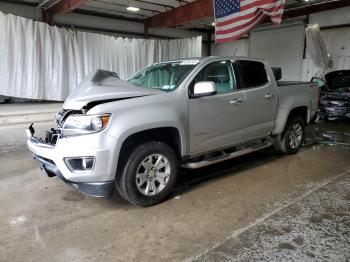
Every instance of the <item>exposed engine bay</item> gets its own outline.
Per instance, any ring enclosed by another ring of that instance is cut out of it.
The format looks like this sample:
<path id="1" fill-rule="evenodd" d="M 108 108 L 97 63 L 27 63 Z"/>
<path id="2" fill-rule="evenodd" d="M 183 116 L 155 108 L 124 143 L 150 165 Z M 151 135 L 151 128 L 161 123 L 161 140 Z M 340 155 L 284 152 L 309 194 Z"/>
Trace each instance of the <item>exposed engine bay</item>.
<path id="1" fill-rule="evenodd" d="M 55 128 L 51 128 L 50 130 L 46 131 L 45 137 L 44 139 L 45 143 L 53 145 L 57 144 L 56 143 L 58 138 L 62 137 L 62 128 L 65 120 L 72 114 L 83 114 L 86 112 L 83 110 L 63 110 L 61 111 L 56 113 L 55 117 L 55 121 L 57 125 L 57 127 Z"/>
<path id="2" fill-rule="evenodd" d="M 341 119 L 346 118 L 350 119 L 350 70 L 338 70 L 326 74 L 325 78 L 326 82 L 324 82 L 320 85 L 321 91 L 320 103 L 319 108 L 319 115 L 324 118 L 330 120 Z"/>

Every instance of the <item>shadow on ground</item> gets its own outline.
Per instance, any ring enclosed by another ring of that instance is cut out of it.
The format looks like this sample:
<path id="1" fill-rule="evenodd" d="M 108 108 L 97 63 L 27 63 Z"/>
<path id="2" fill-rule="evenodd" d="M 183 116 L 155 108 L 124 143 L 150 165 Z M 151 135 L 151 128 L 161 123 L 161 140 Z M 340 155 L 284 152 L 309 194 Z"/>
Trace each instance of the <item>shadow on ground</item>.
<path id="1" fill-rule="evenodd" d="M 212 179 L 218 179 L 221 177 L 228 175 L 234 175 L 235 172 L 248 170 L 255 167 L 264 165 L 284 156 L 284 155 L 278 152 L 273 148 L 269 148 L 264 150 L 226 161 L 203 168 L 190 170 L 191 169 L 181 169 L 178 180 L 178 185 L 174 192 L 177 194 L 183 194 L 190 190 L 193 187 L 206 182 Z M 350 147 L 350 136 L 349 127 L 350 122 L 344 122 L 338 121 L 326 122 L 322 121 L 318 123 L 309 125 L 306 130 L 306 138 L 303 145 L 304 149 L 317 145 L 322 145 L 346 147 Z"/>

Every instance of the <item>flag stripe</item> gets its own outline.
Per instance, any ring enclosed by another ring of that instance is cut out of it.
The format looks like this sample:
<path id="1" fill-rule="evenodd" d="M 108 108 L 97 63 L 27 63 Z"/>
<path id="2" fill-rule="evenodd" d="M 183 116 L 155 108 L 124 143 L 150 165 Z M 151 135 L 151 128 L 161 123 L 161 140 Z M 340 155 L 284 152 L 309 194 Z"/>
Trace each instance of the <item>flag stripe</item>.
<path id="1" fill-rule="evenodd" d="M 233 26 L 241 25 L 243 21 L 243 23 L 248 19 L 250 19 L 257 15 L 257 11 L 253 12 L 252 12 L 243 16 L 238 17 L 229 21 L 231 21 L 231 23 L 223 26 L 220 24 L 217 25 L 217 32 L 220 33 L 222 31 L 231 29 Z M 272 16 L 274 16 L 276 12 L 279 14 L 283 12 L 283 6 L 280 6 L 279 9 L 274 12 L 270 9 L 263 10 L 265 14 Z"/>
<path id="2" fill-rule="evenodd" d="M 247 33 L 255 27 L 263 20 L 265 16 L 269 16 L 271 21 L 275 23 L 281 23 L 285 2 L 287 0 L 214 0 L 216 9 L 215 16 L 220 16 L 215 19 L 216 22 L 215 33 L 217 43 L 231 41 L 239 38 Z"/>
<path id="3" fill-rule="evenodd" d="M 251 9 L 255 10 L 258 8 L 256 7 L 263 8 L 272 8 L 272 7 L 281 5 L 281 3 L 280 1 L 274 2 L 275 0 L 258 0 L 260 1 L 252 0 L 245 0 L 241 6 L 240 12 L 229 15 L 225 17 L 219 18 L 216 19 L 216 20 L 218 24 L 223 23 L 230 19 L 237 17 L 243 14 L 246 14 L 251 12 Z"/>
<path id="4" fill-rule="evenodd" d="M 218 43 L 222 43 L 239 39 L 242 36 L 246 34 L 255 27 L 259 25 L 260 21 L 264 18 L 264 15 L 262 13 L 261 15 L 257 21 L 246 28 L 245 29 L 225 37 L 226 38 L 217 38 L 216 41 Z"/>
<path id="5" fill-rule="evenodd" d="M 223 37 L 223 38 L 227 37 L 231 37 L 237 34 L 240 34 L 242 30 L 246 29 L 244 28 L 249 28 L 250 26 L 255 24 L 258 20 L 264 18 L 264 15 L 261 11 L 260 13 L 248 22 L 238 27 L 233 28 L 236 30 L 223 34 L 217 34 L 217 38 L 219 38 Z"/>

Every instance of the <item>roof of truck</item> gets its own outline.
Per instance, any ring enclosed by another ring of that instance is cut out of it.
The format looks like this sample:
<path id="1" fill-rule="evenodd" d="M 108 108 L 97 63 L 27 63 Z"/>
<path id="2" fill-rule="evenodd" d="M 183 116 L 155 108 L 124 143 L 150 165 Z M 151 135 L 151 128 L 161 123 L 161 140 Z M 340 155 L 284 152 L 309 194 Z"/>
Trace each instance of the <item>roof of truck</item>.
<path id="1" fill-rule="evenodd" d="M 236 56 L 206 56 L 204 57 L 194 57 L 179 59 L 166 61 L 160 62 L 163 63 L 175 62 L 186 61 L 208 61 L 220 59 L 227 59 L 229 60 L 235 58 L 233 59 L 242 60 L 246 60 L 261 61 L 265 61 L 262 59 L 250 57 Z"/>

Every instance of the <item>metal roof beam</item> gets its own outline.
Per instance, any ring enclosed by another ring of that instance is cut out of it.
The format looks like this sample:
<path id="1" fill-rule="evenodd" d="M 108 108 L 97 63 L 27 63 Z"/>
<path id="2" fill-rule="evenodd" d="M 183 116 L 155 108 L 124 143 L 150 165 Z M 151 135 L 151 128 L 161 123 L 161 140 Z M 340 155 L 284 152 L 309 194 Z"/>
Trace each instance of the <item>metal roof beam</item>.
<path id="1" fill-rule="evenodd" d="M 202 19 L 207 18 L 213 18 L 213 0 L 199 0 L 176 8 L 149 18 L 148 19 L 149 27 L 175 27 L 180 26 L 193 21 Z M 283 19 L 287 19 L 310 14 L 339 8 L 347 6 L 350 6 L 350 0 L 332 0 L 334 1 L 320 2 L 316 3 L 289 9 L 285 9 L 283 16 Z M 269 19 L 266 19 L 265 22 L 269 22 Z"/>
<path id="2" fill-rule="evenodd" d="M 85 0 L 62 0 L 48 9 L 45 11 L 47 11 L 52 15 L 68 12 L 70 12 L 82 5 L 87 1 Z"/>
<path id="3" fill-rule="evenodd" d="M 343 7 L 350 6 L 350 1 L 348 0 L 338 0 L 334 1 L 320 2 L 308 5 L 295 8 L 287 9 L 285 11 L 283 15 L 283 19 L 293 18 L 295 17 L 302 16 L 310 14 L 329 10 L 336 9 Z"/>
<path id="4" fill-rule="evenodd" d="M 172 9 L 176 7 L 174 6 L 168 5 L 160 3 L 150 2 L 151 1 L 138 0 L 134 0 L 137 2 L 143 3 L 151 5 L 160 6 L 166 8 Z"/>
<path id="5" fill-rule="evenodd" d="M 123 7 L 127 7 L 130 5 L 123 4 L 121 3 L 111 2 L 100 0 L 92 0 L 92 1 L 104 4 L 108 4 L 110 5 Z M 139 6 L 136 6 L 141 9 L 140 10 L 152 12 L 154 13 L 152 14 L 157 13 L 161 13 L 161 11 L 153 9 L 144 8 Z"/>
<path id="6" fill-rule="evenodd" d="M 56 3 L 48 8 L 43 12 L 43 21 L 51 25 L 53 25 L 53 16 L 56 14 L 71 12 L 75 9 L 82 5 L 87 1 L 85 0 L 60 0 L 60 1 Z"/>
<path id="7" fill-rule="evenodd" d="M 189 22 L 209 17 L 213 17 L 213 0 L 197 0 L 199 1 L 192 2 L 185 5 L 181 6 L 160 14 L 156 15 L 152 17 L 148 18 L 149 27 L 174 27 L 179 26 L 185 24 Z"/>

